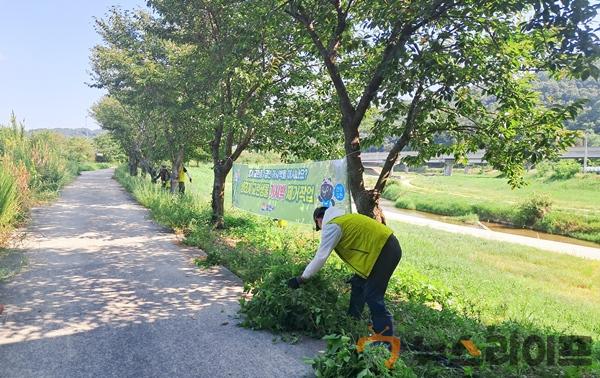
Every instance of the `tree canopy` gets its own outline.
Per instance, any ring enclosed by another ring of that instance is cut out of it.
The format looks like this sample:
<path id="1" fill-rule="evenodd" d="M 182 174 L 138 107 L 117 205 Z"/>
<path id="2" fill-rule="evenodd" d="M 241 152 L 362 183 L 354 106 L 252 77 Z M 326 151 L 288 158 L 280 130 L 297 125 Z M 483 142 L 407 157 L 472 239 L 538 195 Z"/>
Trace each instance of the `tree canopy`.
<path id="1" fill-rule="evenodd" d="M 418 162 L 442 153 L 451 153 L 461 160 L 467 153 L 483 148 L 488 162 L 505 173 L 513 185 L 520 185 L 524 165 L 557 156 L 561 150 L 574 143 L 578 134 L 564 127 L 586 104 L 568 97 L 567 102 L 542 101 L 532 85 L 535 77 L 597 78 L 599 70 L 595 63 L 600 53 L 599 39 L 591 23 L 600 6 L 585 0 L 525 0 L 402 2 L 335 0 L 325 2 L 318 0 L 209 0 L 149 0 L 152 12 L 131 13 L 114 9 L 97 27 L 105 43 L 94 48 L 92 59 L 95 85 L 107 89 L 110 96 L 138 114 L 137 131 L 143 125 L 167 140 L 163 152 L 178 167 L 186 155 L 200 147 L 211 154 L 214 166 L 213 211 L 215 224 L 223 225 L 223 185 L 233 163 L 245 149 L 274 149 L 289 157 L 325 158 L 344 155 L 348 163 L 349 186 L 359 212 L 382 219 L 377 202 L 400 152 L 409 145 L 420 153 L 408 163 Z M 375 187 L 365 188 L 361 155 L 362 148 L 395 140 Z"/>
<path id="2" fill-rule="evenodd" d="M 586 100 L 583 104 L 582 109 L 575 119 L 566 123 L 567 128 L 575 130 L 593 130 L 596 134 L 600 134 L 600 81 L 589 78 L 585 80 L 572 79 L 564 78 L 559 80 L 553 79 L 546 73 L 539 73 L 534 82 L 534 89 L 540 93 L 543 103 L 548 104 L 558 103 L 563 105 L 580 100 Z"/>

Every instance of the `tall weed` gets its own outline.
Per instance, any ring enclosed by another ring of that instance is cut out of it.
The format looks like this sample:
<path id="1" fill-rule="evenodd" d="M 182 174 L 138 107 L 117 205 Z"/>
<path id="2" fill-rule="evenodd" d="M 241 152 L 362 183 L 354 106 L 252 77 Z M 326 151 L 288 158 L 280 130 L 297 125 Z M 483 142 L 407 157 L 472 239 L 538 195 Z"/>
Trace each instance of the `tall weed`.
<path id="1" fill-rule="evenodd" d="M 12 176 L 7 173 L 4 169 L 0 169 L 0 247 L 6 244 L 10 235 L 11 227 L 14 220 L 17 216 L 19 210 L 18 203 L 16 184 Z"/>
<path id="2" fill-rule="evenodd" d="M 1 231 L 0 248 L 4 247 L 9 238 L 12 228 L 26 217 L 28 209 L 37 201 L 49 199 L 55 197 L 60 189 L 78 173 L 77 161 L 69 160 L 74 157 L 81 158 L 84 144 L 80 141 L 70 146 L 69 140 L 55 133 L 49 132 L 42 132 L 31 135 L 25 134 L 24 126 L 16 121 L 13 115 L 8 127 L 0 126 L 0 202 L 0 225 Z"/>

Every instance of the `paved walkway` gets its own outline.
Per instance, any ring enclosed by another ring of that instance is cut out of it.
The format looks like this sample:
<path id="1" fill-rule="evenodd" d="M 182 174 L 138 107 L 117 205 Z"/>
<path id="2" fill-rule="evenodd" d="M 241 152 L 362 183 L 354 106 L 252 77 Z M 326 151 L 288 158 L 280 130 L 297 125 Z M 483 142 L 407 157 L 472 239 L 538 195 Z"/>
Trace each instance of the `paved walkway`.
<path id="1" fill-rule="evenodd" d="M 386 219 L 428 227 L 449 232 L 468 235 L 486 239 L 513 243 L 532 247 L 553 252 L 567 254 L 589 259 L 600 260 L 600 248 L 589 247 L 547 240 L 539 239 L 523 236 L 470 227 L 452 224 L 416 216 L 409 215 L 398 211 L 393 205 L 391 201 L 382 200 L 382 206 Z"/>
<path id="2" fill-rule="evenodd" d="M 63 191 L 61 198 L 51 206 L 34 209 L 25 248 L 29 267 L 8 283 L 0 284 L 0 304 L 6 304 L 0 318 L 0 377 L 157 377 L 162 376 L 193 377 L 295 377 L 309 375 L 312 369 L 301 360 L 305 356 L 313 356 L 324 346 L 320 340 L 306 340 L 299 344 L 273 343 L 271 334 L 244 329 L 236 325 L 237 302 L 242 290 L 242 283 L 226 269 L 198 270 L 190 262 L 197 250 L 182 248 L 176 244 L 173 235 L 148 219 L 148 212 L 132 200 L 111 177 L 112 171 L 104 170 L 84 174 Z"/>

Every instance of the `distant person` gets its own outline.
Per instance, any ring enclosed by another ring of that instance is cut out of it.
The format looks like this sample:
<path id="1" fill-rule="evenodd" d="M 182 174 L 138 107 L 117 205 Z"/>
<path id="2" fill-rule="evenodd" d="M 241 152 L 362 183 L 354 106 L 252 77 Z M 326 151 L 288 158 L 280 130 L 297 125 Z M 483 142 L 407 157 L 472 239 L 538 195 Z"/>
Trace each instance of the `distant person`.
<path id="1" fill-rule="evenodd" d="M 159 170 L 158 174 L 155 179 L 156 181 L 159 177 L 161 181 L 161 185 L 162 189 L 167 189 L 167 182 L 169 182 L 170 178 L 170 173 L 165 164 L 161 165 L 161 169 Z"/>
<path id="2" fill-rule="evenodd" d="M 346 214 L 340 209 L 333 207 L 319 207 L 313 212 L 313 217 L 317 231 L 322 229 L 322 233 L 319 248 L 315 256 L 305 269 L 301 276 L 292 278 L 288 282 L 289 287 L 295 289 L 319 271 L 325 263 L 333 249 L 347 265 L 354 270 L 355 274 L 350 281 L 352 287 L 348 314 L 356 318 L 360 318 L 366 302 L 370 310 L 374 333 L 381 333 L 385 336 L 393 336 L 393 317 L 385 306 L 384 297 L 390 279 L 401 258 L 401 248 L 391 229 L 373 219 L 361 214 Z"/>
<path id="3" fill-rule="evenodd" d="M 178 173 L 178 183 L 179 193 L 184 194 L 185 192 L 185 176 L 187 175 L 191 184 L 192 180 L 192 179 L 187 170 L 182 164 L 181 166 Z"/>

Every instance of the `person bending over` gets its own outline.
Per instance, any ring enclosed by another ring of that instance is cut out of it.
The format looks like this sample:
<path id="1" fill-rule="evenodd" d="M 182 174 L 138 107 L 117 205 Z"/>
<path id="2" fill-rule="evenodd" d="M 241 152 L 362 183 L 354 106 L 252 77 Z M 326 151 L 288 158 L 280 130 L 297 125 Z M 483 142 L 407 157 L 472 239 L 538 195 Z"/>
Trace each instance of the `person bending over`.
<path id="1" fill-rule="evenodd" d="M 391 229 L 373 219 L 361 214 L 345 214 L 342 210 L 335 208 L 318 207 L 313 214 L 317 232 L 322 229 L 320 245 L 316 254 L 312 260 L 307 266 L 301 276 L 292 278 L 288 282 L 289 287 L 295 289 L 312 277 L 323 267 L 333 249 L 339 256 L 356 273 L 350 280 L 352 290 L 348 314 L 359 319 L 366 303 L 370 310 L 372 323 L 374 332 L 381 333 L 385 336 L 394 336 L 393 317 L 386 307 L 384 297 L 390 279 L 402 256 L 401 247 Z"/>

